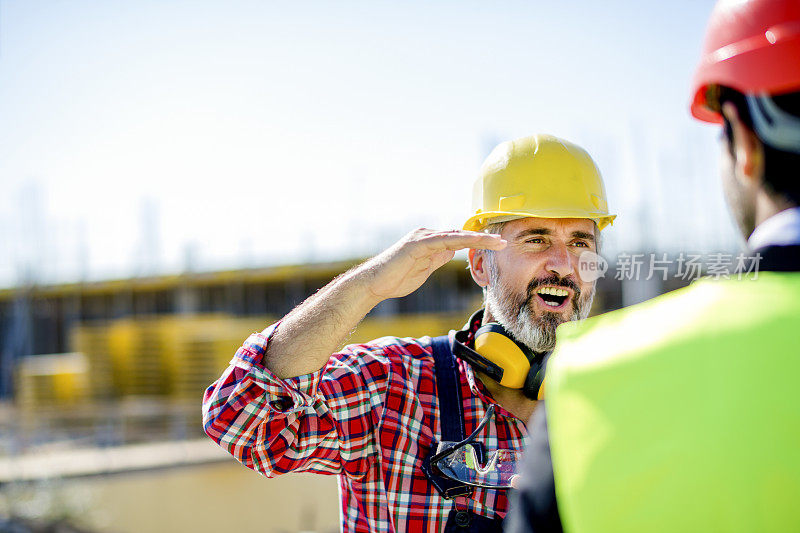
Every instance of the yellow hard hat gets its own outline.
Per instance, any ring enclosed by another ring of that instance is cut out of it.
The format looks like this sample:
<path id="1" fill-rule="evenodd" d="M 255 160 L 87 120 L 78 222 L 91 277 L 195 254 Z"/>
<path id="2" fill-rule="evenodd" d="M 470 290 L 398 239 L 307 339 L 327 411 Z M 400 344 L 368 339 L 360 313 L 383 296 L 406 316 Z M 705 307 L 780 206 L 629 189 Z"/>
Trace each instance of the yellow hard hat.
<path id="1" fill-rule="evenodd" d="M 586 218 L 594 220 L 600 230 L 612 223 L 617 215 L 609 215 L 605 188 L 600 172 L 592 159 L 586 151 L 574 144 L 550 135 L 539 134 L 502 143 L 495 148 L 485 161 L 473 188 L 473 214 L 462 227 L 466 230 L 478 231 L 490 223 L 524 217 L 559 218 Z"/>

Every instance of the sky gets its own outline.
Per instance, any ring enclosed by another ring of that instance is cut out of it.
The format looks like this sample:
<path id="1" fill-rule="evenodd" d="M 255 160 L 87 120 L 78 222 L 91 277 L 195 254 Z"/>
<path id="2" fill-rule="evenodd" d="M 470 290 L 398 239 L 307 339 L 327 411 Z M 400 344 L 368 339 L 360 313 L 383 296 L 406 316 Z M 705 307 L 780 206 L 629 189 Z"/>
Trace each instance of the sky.
<path id="1" fill-rule="evenodd" d="M 362 257 L 376 253 L 416 227 L 459 228 L 469 215 L 471 188 L 483 159 L 498 142 L 536 133 L 551 133 L 581 145 L 595 158 L 605 178 L 611 209 L 619 218 L 604 234 L 608 250 L 730 250 L 740 246 L 720 195 L 717 128 L 692 121 L 688 111 L 691 78 L 713 2 L 705 0 L 641 1 L 352 2 L 68 1 L 0 0 L 0 287 L 22 283 L 88 280 Z"/>

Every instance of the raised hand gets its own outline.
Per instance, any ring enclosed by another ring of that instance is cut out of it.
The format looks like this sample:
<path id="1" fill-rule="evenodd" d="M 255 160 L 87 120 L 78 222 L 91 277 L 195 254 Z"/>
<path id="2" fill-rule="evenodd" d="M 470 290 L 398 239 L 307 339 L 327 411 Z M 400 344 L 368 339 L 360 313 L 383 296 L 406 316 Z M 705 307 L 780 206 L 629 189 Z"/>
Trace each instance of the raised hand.
<path id="1" fill-rule="evenodd" d="M 420 287 L 433 271 L 450 261 L 457 250 L 466 248 L 502 250 L 507 243 L 497 235 L 460 230 L 438 231 L 419 229 L 408 234 L 385 251 L 338 277 L 285 316 L 276 330 L 265 357 L 265 365 L 281 378 L 307 374 L 321 368 L 354 328 L 373 307 L 385 299 L 405 296 Z"/>
<path id="2" fill-rule="evenodd" d="M 390 298 L 406 296 L 421 286 L 433 272 L 451 260 L 457 250 L 468 248 L 498 250 L 506 247 L 506 242 L 499 235 L 460 230 L 444 231 L 437 231 L 421 228 L 411 232 L 385 251 L 369 260 L 362 266 L 367 282 L 367 288 L 376 299 L 381 300 Z"/>

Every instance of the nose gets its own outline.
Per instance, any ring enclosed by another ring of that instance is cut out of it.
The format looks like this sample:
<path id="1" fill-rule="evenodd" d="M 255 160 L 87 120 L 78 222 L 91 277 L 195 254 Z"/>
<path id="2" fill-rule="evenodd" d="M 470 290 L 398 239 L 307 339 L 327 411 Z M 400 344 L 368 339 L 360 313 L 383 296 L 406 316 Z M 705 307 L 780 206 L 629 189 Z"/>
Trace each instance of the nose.
<path id="1" fill-rule="evenodd" d="M 566 245 L 562 244 L 553 244 L 548 251 L 548 257 L 544 267 L 548 272 L 553 273 L 562 278 L 574 273 L 574 268 L 572 262 L 572 258 Z"/>

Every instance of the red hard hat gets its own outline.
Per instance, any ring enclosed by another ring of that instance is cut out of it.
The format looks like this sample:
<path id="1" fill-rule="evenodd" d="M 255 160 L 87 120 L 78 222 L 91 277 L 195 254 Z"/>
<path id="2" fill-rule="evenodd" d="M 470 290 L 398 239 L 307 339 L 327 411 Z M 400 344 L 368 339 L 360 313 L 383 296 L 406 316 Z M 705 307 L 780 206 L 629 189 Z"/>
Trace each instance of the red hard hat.
<path id="1" fill-rule="evenodd" d="M 702 57 L 693 79 L 693 100 L 691 104 L 691 114 L 696 118 L 707 122 L 722 123 L 722 118 L 712 102 L 708 101 L 707 89 L 711 86 L 726 86 L 743 93 L 763 93 L 776 94 L 800 90 L 800 0 L 720 0 L 712 12 L 706 34 Z"/>

